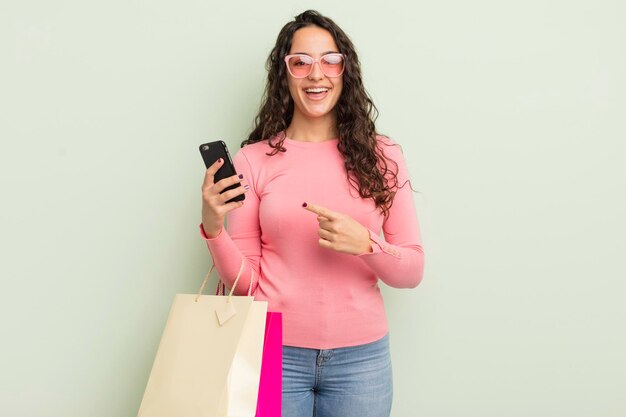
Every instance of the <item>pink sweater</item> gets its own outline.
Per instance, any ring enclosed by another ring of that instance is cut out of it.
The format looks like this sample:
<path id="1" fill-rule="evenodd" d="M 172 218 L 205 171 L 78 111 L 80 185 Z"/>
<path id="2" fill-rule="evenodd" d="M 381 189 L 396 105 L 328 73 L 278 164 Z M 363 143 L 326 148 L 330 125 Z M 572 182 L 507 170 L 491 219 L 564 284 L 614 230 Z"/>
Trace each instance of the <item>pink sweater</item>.
<path id="1" fill-rule="evenodd" d="M 269 310 L 283 312 L 283 345 L 327 349 L 357 345 L 375 341 L 387 333 L 388 327 L 378 279 L 393 287 L 413 288 L 422 280 L 424 260 L 419 227 L 402 151 L 386 137 L 378 136 L 386 156 L 398 163 L 398 189 L 388 217 L 384 218 L 371 199 L 361 199 L 348 182 L 343 159 L 337 148 L 338 139 L 316 143 L 296 141 L 287 138 L 283 144 L 287 151 L 271 156 L 265 154 L 272 150 L 265 141 L 243 147 L 233 158 L 236 169 L 250 185 L 244 205 L 229 214 L 227 227 L 215 239 L 208 239 L 200 229 L 214 260 L 219 276 L 231 287 L 244 258 L 246 266 L 234 293 L 246 294 L 251 278 L 255 299 L 269 301 Z M 349 215 L 369 229 L 373 252 L 357 255 L 340 253 L 318 246 L 318 217 L 301 206 L 304 201 Z M 384 239 L 379 236 L 382 228 Z"/>

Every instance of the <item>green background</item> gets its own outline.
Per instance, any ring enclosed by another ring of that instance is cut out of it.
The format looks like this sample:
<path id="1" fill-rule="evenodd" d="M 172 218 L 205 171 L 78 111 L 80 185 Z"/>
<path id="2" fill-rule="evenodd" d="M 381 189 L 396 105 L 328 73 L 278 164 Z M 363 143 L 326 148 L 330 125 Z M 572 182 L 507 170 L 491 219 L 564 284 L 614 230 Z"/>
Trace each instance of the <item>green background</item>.
<path id="1" fill-rule="evenodd" d="M 1 1 L 0 6 L 0 244 L 0 338 L 0 415 L 10 417 L 135 417 L 173 295 L 196 290 L 211 261 L 198 233 L 203 165 L 196 146 L 205 141 L 224 139 L 234 152 L 251 127 L 265 81 L 264 63 L 282 25 L 306 8 L 315 8 L 333 18 L 351 36 L 361 57 L 365 83 L 381 113 L 376 126 L 403 146 L 413 182 L 426 255 L 425 280 L 416 290 L 384 289 L 391 330 L 395 388 L 393 417 L 553 417 L 626 416 L 626 305 L 625 227 L 626 5 L 621 1 L 399 1 L 238 2 L 114 0 Z"/>

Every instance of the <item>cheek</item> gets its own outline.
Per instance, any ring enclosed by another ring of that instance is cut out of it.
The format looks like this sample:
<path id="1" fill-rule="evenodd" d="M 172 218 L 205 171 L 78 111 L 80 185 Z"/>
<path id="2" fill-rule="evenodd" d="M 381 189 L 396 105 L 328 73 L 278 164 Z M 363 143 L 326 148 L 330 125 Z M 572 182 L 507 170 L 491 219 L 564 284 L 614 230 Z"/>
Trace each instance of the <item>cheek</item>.
<path id="1" fill-rule="evenodd" d="M 336 95 L 337 101 L 341 95 L 343 91 L 343 79 L 339 79 L 337 83 L 334 84 L 334 88 L 337 94 Z"/>
<path id="2" fill-rule="evenodd" d="M 288 86 L 291 97 L 294 99 L 298 96 L 297 95 L 299 88 L 298 83 L 293 80 L 294 79 L 289 78 L 288 81 Z"/>

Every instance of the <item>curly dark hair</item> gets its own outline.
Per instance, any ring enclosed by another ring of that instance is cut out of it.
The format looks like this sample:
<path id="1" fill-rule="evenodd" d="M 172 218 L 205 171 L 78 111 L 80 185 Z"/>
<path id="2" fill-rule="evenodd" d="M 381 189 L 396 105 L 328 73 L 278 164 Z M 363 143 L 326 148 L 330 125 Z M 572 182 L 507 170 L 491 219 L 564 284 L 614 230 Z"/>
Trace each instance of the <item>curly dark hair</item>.
<path id="1" fill-rule="evenodd" d="M 338 136 L 338 148 L 344 159 L 348 180 L 362 198 L 371 198 L 384 215 L 387 216 L 395 194 L 394 190 L 398 185 L 397 175 L 398 167 L 395 161 L 386 158 L 381 145 L 377 139 L 375 124 L 378 112 L 372 100 L 363 85 L 359 60 L 352 42 L 342 29 L 330 19 L 313 10 L 307 10 L 285 25 L 281 30 L 266 63 L 268 77 L 259 112 L 254 121 L 255 127 L 241 146 L 268 139 L 269 145 L 273 150 L 267 155 L 273 155 L 287 150 L 282 146 L 286 136 L 286 128 L 290 125 L 294 111 L 294 103 L 289 91 L 286 66 L 283 59 L 291 50 L 293 35 L 299 29 L 309 26 L 317 26 L 330 32 L 345 60 L 342 93 L 335 107 Z M 390 169 L 390 165 L 394 165 L 394 169 Z"/>

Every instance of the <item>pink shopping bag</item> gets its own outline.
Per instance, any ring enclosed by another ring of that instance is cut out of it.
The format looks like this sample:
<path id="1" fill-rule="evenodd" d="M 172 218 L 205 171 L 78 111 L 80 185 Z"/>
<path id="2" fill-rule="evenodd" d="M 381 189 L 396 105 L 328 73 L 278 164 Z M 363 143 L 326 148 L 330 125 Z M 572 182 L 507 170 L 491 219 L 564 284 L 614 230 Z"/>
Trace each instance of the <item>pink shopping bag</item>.
<path id="1" fill-rule="evenodd" d="M 282 313 L 276 312 L 267 312 L 262 362 L 260 376 L 260 382 L 256 413 L 256 417 L 281 417 L 282 395 Z"/>

